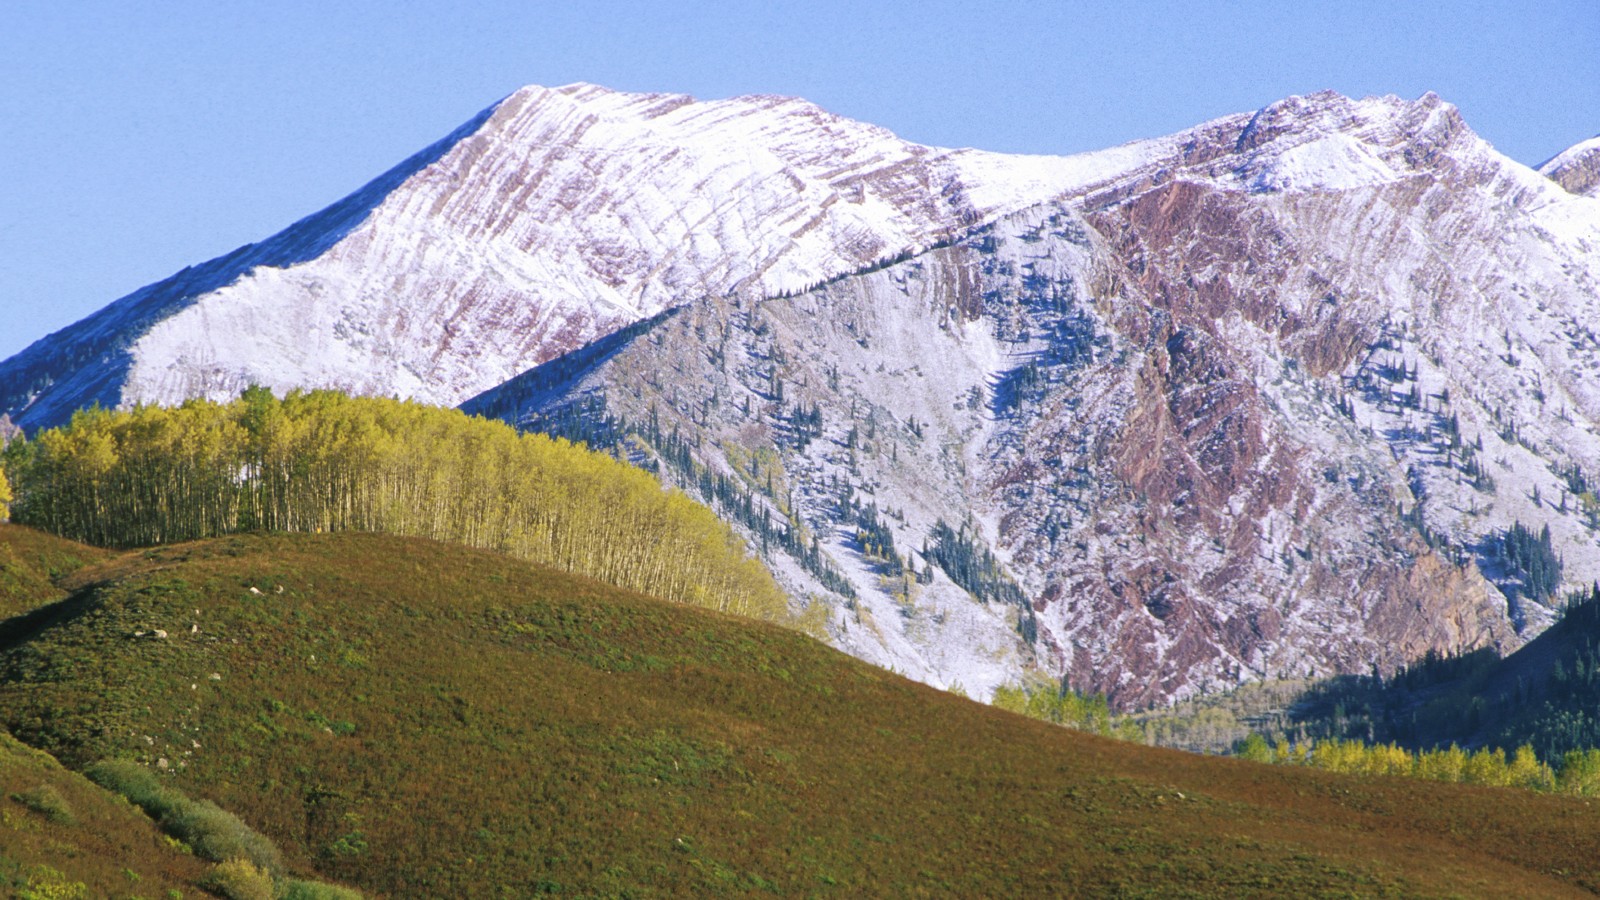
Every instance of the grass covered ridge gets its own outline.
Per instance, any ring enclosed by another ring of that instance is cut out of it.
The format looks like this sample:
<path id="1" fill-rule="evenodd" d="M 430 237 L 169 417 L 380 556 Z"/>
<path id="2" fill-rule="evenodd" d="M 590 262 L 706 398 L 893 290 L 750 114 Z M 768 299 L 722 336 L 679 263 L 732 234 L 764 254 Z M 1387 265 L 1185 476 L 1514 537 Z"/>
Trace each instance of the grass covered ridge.
<path id="1" fill-rule="evenodd" d="M 1211 895 L 1395 893 L 1554 895 L 1600 889 L 1591 862 L 1600 856 L 1600 812 L 1578 799 L 1398 780 L 1364 781 L 1331 773 L 1196 756 L 1096 738 L 981 706 L 863 665 L 789 630 L 647 598 L 501 556 L 417 539 L 343 534 L 240 536 L 129 554 L 73 576 L 85 586 L 65 602 L 29 617 L 0 650 L 0 715 L 9 729 L 77 766 L 110 756 L 136 760 L 190 797 L 212 801 L 276 842 L 286 866 L 391 896 L 525 896 L 533 894 L 1042 895 L 1191 891 Z"/>

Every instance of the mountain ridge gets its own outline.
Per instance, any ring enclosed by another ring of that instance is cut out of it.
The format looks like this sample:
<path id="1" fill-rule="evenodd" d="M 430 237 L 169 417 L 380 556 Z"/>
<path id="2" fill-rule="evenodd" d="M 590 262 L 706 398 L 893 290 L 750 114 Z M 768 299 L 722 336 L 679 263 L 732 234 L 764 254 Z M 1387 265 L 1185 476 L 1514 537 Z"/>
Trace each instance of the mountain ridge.
<path id="1" fill-rule="evenodd" d="M 826 137 L 829 154 L 848 144 L 858 156 L 894 151 L 904 158 L 887 167 L 889 188 L 903 188 L 904 169 L 935 168 L 911 173 L 925 181 L 944 178 L 938 187 L 955 214 L 953 221 L 911 230 L 898 241 L 870 240 L 881 252 L 857 248 L 845 265 L 822 266 L 805 261 L 780 278 L 759 267 L 757 293 L 774 294 L 793 291 L 858 267 L 919 250 L 981 220 L 1128 174 L 1206 131 L 1235 128 L 1238 121 L 1249 117 L 1255 141 L 1284 131 L 1282 124 L 1261 121 L 1270 111 L 1326 103 L 1332 92 L 1292 98 L 1254 112 L 1226 116 L 1176 134 L 1067 157 L 1032 157 L 930 147 L 904 142 L 880 127 L 845 120 L 799 98 L 755 94 L 721 101 L 700 101 L 678 94 L 629 94 L 582 83 L 552 89 L 525 87 L 485 109 L 450 135 L 395 167 L 358 191 L 261 242 L 248 245 L 136 291 L 101 312 L 33 344 L 0 369 L 9 390 L 0 403 L 18 421 L 31 427 L 60 423 L 73 406 L 96 400 L 104 404 L 171 401 L 200 392 L 219 400 L 253 380 L 282 390 L 290 386 L 321 386 L 398 394 L 450 405 L 550 356 L 551 351 L 541 348 L 506 361 L 499 368 L 504 376 L 457 394 L 431 396 L 426 356 L 414 357 L 401 366 L 378 367 L 387 374 L 364 386 L 347 371 L 298 371 L 266 355 L 242 364 L 215 352 L 249 334 L 263 340 L 271 334 L 269 310 L 255 310 L 245 322 L 222 308 L 249 302 L 233 294 L 206 319 L 188 326 L 198 334 L 168 334 L 182 346 L 167 347 L 136 371 L 133 363 L 150 354 L 138 351 L 152 327 L 212 295 L 253 277 L 258 269 L 284 269 L 307 263 L 351 238 L 354 230 L 372 230 L 372 217 L 390 203 L 396 191 L 409 182 L 459 181 L 478 161 L 470 158 L 446 172 L 440 165 L 465 140 L 489 139 L 484 132 L 500 125 L 518 134 L 503 141 L 526 150 L 606 152 L 603 140 L 599 146 L 542 141 L 550 135 L 581 138 L 625 126 L 653 135 L 682 124 L 727 129 L 764 112 L 777 125 L 804 125 L 800 139 L 778 140 L 776 153 L 817 152 L 816 137 Z M 598 267 L 589 309 L 556 316 L 543 331 L 547 343 L 558 350 L 571 349 L 575 334 L 594 336 L 670 305 L 652 296 L 630 299 L 605 285 L 620 276 Z M 345 309 L 345 324 L 312 321 L 320 328 L 340 331 L 331 342 L 324 335 L 322 351 L 360 352 L 361 335 L 388 324 L 412 341 L 429 342 L 394 319 L 403 315 L 394 309 L 372 309 L 370 304 Z M 88 384 L 72 384 L 60 358 L 52 360 L 43 352 L 45 341 L 75 350 L 66 361 L 93 359 L 95 367 L 115 366 L 130 383 L 120 391 L 113 378 L 101 377 Z M 309 284 L 280 283 L 269 286 L 280 295 L 321 289 L 363 290 L 374 276 L 358 276 L 358 284 L 340 284 L 331 275 Z M 748 138 L 768 138 L 785 133 L 771 121 L 757 121 L 752 133 L 725 135 L 722 142 L 743 148 L 760 145 Z M 671 286 L 681 296 L 740 289 L 739 278 Z M 34 410 L 35 394 L 52 380 L 68 382 L 65 399 L 45 406 Z M 427 249 L 400 247 L 393 251 L 402 267 L 427 266 Z M 417 186 L 420 197 L 403 203 L 438 205 L 445 202 L 437 184 Z M 359 269 L 375 251 L 370 239 L 356 240 L 347 252 Z M 502 253 L 493 263 L 512 277 L 530 263 Z M 507 215 L 478 210 L 492 233 L 510 227 Z M 911 198 L 935 219 L 936 196 L 925 193 Z M 1391 97 L 1349 102 L 1366 109 L 1403 102 Z M 276 354 L 294 356 L 293 340 L 277 339 L 271 347 Z M 685 145 L 684 128 L 675 128 L 663 146 Z M 515 209 L 519 197 L 498 197 L 509 202 L 511 216 L 526 218 L 532 211 Z M 861 191 L 867 179 L 847 174 L 845 187 Z M 312 299 L 312 309 L 339 303 L 337 295 Z M 524 119 L 523 106 L 558 108 Z M 163 368 L 190 373 L 176 380 L 155 370 Z M 521 163 L 549 165 L 529 151 Z M 548 261 L 534 280 L 553 278 Z M 563 184 L 563 188 L 580 192 L 593 184 Z M 633 134 L 625 138 L 633 146 L 650 143 Z M 453 353 L 460 355 L 483 349 L 483 342 Z M 448 342 L 432 355 L 452 356 Z M 473 289 L 458 293 L 470 307 Z M 1024 187 L 1008 191 L 998 185 L 1018 182 Z M 119 327 L 129 334 L 95 335 Z M 484 150 L 475 149 L 460 155 L 477 158 Z M 494 323 L 475 322 L 495 334 Z M 571 325 L 572 335 L 561 337 L 563 325 Z M 556 197 L 557 204 L 573 202 L 571 197 Z M 595 325 L 596 317 L 612 323 Z"/>
<path id="2" fill-rule="evenodd" d="M 498 103 L 341 200 L 303 218 L 268 239 L 249 244 L 134 291 L 80 321 L 36 341 L 0 365 L 0 406 L 21 414 L 16 425 L 61 424 L 74 410 L 95 403 L 112 408 L 124 402 L 122 387 L 115 378 L 128 376 L 132 363 L 127 347 L 157 323 L 193 305 L 200 297 L 233 284 L 260 266 L 281 268 L 312 260 L 352 231 L 394 187 L 439 158 L 494 111 Z M 57 388 L 56 373 L 66 366 L 71 373 Z M 47 386 L 43 409 L 34 408 Z"/>
<path id="3" fill-rule="evenodd" d="M 999 209 L 1019 205 L 988 169 L 1029 169 L 1026 158 L 922 147 L 787 97 L 699 103 L 678 95 L 634 95 L 581 84 L 557 89 L 523 88 L 490 107 L 441 142 L 339 203 L 270 238 L 131 294 L 106 311 L 49 338 L 58 358 L 50 360 L 42 341 L 0 367 L 4 407 L 24 426 L 55 424 L 82 403 L 172 402 L 198 393 L 220 399 L 255 381 L 279 390 L 310 385 L 400 395 L 451 405 L 534 364 L 668 306 L 674 296 L 736 290 L 752 279 L 758 293 L 780 293 L 926 246 Z M 322 250 L 314 259 L 262 254 L 284 245 Z M 1025 170 L 1022 191 L 1039 196 L 1056 189 Z M 799 133 L 758 152 L 752 139 L 795 130 Z M 78 374 L 71 364 L 84 359 L 94 373 L 114 365 L 113 376 Z M 302 231 L 329 218 L 339 226 L 316 236 Z M 698 211 L 661 204 L 669 195 L 703 208 Z M 607 179 L 628 185 L 620 197 L 603 188 Z M 733 197 L 720 209 L 696 197 Z M 654 170 L 659 184 L 636 176 Z"/>
<path id="4" fill-rule="evenodd" d="M 1519 521 L 1551 521 L 1576 584 L 1596 572 L 1593 502 L 1579 499 L 1600 459 L 1593 432 L 1594 380 L 1553 352 L 1546 334 L 1570 333 L 1574 352 L 1595 352 L 1583 329 L 1596 269 L 1582 202 L 1490 149 L 1438 97 L 1354 101 L 1326 93 L 1227 118 L 1164 142 L 1171 154 L 982 227 L 944 247 L 781 299 L 705 298 L 590 355 L 536 369 L 463 405 L 466 409 L 612 446 L 693 490 L 715 475 L 744 483 L 724 504 L 771 508 L 745 524 L 752 542 L 768 545 L 767 522 L 794 515 L 856 591 L 839 600 L 833 639 L 869 660 L 980 694 L 1034 666 L 1130 705 L 1159 701 L 1257 678 L 1394 668 L 1426 653 L 1514 647 L 1551 617 L 1495 559 L 1500 533 Z M 1025 608 L 976 603 L 922 551 L 939 520 L 954 528 L 969 518 L 1030 599 Z M 885 531 L 929 582 L 909 590 L 881 584 L 894 570 L 858 543 L 860 530 Z M 776 552 L 771 554 L 800 595 L 825 588 Z M 1516 321 L 1528 287 L 1505 290 L 1508 277 L 1548 286 L 1525 312 L 1540 328 Z M 1334 178 L 1305 178 L 1305 159 L 1334 158 Z M 1504 320 L 1505 363 L 1485 344 Z M 779 464 L 753 473 L 744 461 L 775 453 Z M 1305 123 L 1336 121 L 1363 139 Z M 1518 481 L 1503 492 L 1486 471 Z M 1540 412 L 1560 400 L 1566 420 Z"/>
<path id="5" fill-rule="evenodd" d="M 1559 184 L 1571 193 L 1594 198 L 1600 198 L 1600 135 L 1576 144 L 1537 167 L 1539 172 Z"/>

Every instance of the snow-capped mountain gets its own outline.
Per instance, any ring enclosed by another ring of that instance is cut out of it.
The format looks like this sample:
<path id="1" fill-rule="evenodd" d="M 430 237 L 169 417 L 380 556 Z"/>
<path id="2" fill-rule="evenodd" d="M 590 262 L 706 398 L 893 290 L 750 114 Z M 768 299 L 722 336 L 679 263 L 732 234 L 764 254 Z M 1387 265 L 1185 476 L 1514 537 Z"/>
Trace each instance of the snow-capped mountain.
<path id="1" fill-rule="evenodd" d="M 841 647 L 926 680 L 981 693 L 1031 667 L 1137 705 L 1263 677 L 1390 669 L 1427 652 L 1514 645 L 1549 621 L 1560 594 L 1538 598 L 1503 552 L 1508 529 L 1548 527 L 1569 587 L 1600 577 L 1600 511 L 1592 486 L 1600 473 L 1600 346 L 1591 330 L 1600 313 L 1600 206 L 1495 153 L 1439 98 L 1354 100 L 1323 93 L 1076 161 L 1089 176 L 1053 199 L 974 228 L 948 245 L 784 299 L 706 298 L 470 400 L 466 408 L 620 447 L 712 501 L 761 545 L 798 596 L 829 597 L 829 565 L 851 588 L 833 592 L 832 634 Z M 989 552 L 1011 592 L 938 559 Z M 908 581 L 881 552 L 883 531 L 921 577 Z"/>
<path id="2" fill-rule="evenodd" d="M 0 406 L 26 427 L 54 423 L 85 404 L 172 403 L 191 396 L 229 397 L 252 382 L 282 390 L 314 384 L 451 405 L 557 355 L 692 297 L 741 293 L 761 297 L 793 292 L 863 266 L 918 251 L 1000 214 L 1050 198 L 1082 173 L 1056 160 L 929 148 L 899 140 L 881 128 L 839 118 L 803 101 L 768 96 L 700 103 L 682 95 L 627 94 L 581 84 L 557 89 L 523 88 L 345 200 L 273 237 L 138 291 L 82 322 L 39 342 L 0 367 Z"/>
<path id="3" fill-rule="evenodd" d="M 1546 528 L 1569 587 L 1600 577 L 1600 357 L 1600 203 L 1582 174 L 1594 154 L 1580 145 L 1536 172 L 1495 153 L 1440 99 L 1298 97 L 1167 137 L 1074 157 L 1023 157 L 923 147 L 795 100 L 759 96 L 714 102 L 575 86 L 521 90 L 342 202 L 269 239 L 136 292 L 0 365 L 0 409 L 28 428 L 59 422 L 79 406 L 231 396 L 251 381 L 278 388 L 328 386 L 449 403 L 614 447 L 710 501 L 742 531 L 842 648 L 930 682 L 983 694 L 1034 671 L 1137 705 L 1274 675 L 1389 669 L 1428 651 L 1515 644 L 1549 620 L 1552 602 L 1504 552 L 1511 527 Z"/>

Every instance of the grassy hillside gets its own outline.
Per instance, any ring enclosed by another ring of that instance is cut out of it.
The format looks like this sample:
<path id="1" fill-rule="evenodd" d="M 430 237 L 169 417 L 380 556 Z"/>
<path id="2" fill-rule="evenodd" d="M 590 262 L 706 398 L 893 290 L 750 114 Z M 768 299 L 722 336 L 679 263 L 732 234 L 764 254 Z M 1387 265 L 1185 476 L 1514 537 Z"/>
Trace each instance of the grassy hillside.
<path id="1" fill-rule="evenodd" d="M 1105 740 L 987 708 L 863 665 L 789 630 L 635 595 L 499 555 L 416 539 L 350 534 L 238 536 L 129 554 L 77 572 L 70 599 L 11 623 L 0 651 L 0 724 L 76 766 L 110 755 L 139 759 L 187 794 L 214 800 L 278 842 L 288 866 L 391 896 L 525 896 L 542 892 L 640 896 L 681 894 L 868 895 L 1255 895 L 1381 893 L 1554 896 L 1600 890 L 1600 809 L 1568 798 L 1263 766 Z"/>
<path id="2" fill-rule="evenodd" d="M 64 598 L 67 592 L 56 585 L 56 581 L 89 563 L 107 558 L 110 554 L 106 551 L 49 535 L 43 532 L 0 522 L 0 621 L 30 611 L 38 606 Z"/>
<path id="3" fill-rule="evenodd" d="M 199 896 L 197 886 L 211 867 L 169 842 L 151 821 L 138 810 L 62 766 L 47 755 L 26 747 L 0 732 L 0 896 L 36 898 L 168 897 L 171 890 L 186 896 Z"/>

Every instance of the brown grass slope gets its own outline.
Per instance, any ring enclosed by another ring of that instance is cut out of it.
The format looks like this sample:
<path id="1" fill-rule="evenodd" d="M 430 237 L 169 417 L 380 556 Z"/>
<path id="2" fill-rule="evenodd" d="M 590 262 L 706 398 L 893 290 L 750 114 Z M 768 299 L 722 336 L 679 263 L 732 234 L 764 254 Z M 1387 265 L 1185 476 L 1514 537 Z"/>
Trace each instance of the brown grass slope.
<path id="1" fill-rule="evenodd" d="M 631 594 L 486 552 L 414 539 L 344 535 L 240 536 L 125 555 L 73 574 L 71 598 L 11 624 L 0 652 L 0 725 L 75 766 L 112 754 L 144 760 L 193 796 L 211 798 L 278 842 L 291 865 L 389 896 L 665 895 L 1405 895 L 1556 896 L 1600 891 L 1600 810 L 1581 800 L 1399 780 L 1365 781 L 1107 741 L 1014 716 L 877 671 L 791 631 Z"/>
<path id="2" fill-rule="evenodd" d="M 214 867 L 163 833 L 149 817 L 117 795 L 65 768 L 52 756 L 30 748 L 0 729 L 0 896 L 30 898 L 156 897 L 199 896 Z M 59 584 L 83 565 L 109 558 L 108 552 L 29 529 L 0 523 L 0 620 L 21 615 L 63 599 L 70 593 Z M 26 618 L 0 624 L 3 634 Z"/>

